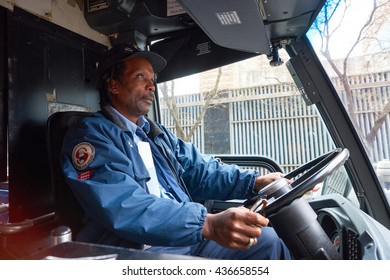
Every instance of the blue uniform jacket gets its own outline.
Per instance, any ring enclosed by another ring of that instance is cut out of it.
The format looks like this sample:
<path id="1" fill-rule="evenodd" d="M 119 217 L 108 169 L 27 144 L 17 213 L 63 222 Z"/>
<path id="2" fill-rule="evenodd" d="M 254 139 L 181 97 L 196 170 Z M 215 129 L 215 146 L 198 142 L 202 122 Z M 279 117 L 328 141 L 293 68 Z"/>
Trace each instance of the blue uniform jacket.
<path id="1" fill-rule="evenodd" d="M 161 246 L 188 246 L 202 241 L 201 231 L 205 221 L 207 210 L 199 201 L 210 199 L 222 199 L 246 198 L 253 194 L 253 186 L 257 171 L 241 170 L 238 166 L 222 164 L 214 158 L 202 155 L 194 145 L 178 138 L 161 125 L 151 122 L 151 128 L 154 132 L 153 140 L 169 160 L 178 178 L 182 178 L 186 185 L 191 198 L 186 200 L 182 199 L 184 192 L 180 189 L 172 189 L 172 193 L 179 193 L 177 200 L 157 197 L 147 193 L 146 185 L 149 175 L 140 156 L 132 134 L 104 116 L 100 111 L 85 119 L 75 127 L 69 129 L 64 139 L 62 158 L 62 166 L 66 180 L 85 211 L 85 226 L 80 235 L 83 241 L 113 245 L 123 245 L 128 242 Z"/>

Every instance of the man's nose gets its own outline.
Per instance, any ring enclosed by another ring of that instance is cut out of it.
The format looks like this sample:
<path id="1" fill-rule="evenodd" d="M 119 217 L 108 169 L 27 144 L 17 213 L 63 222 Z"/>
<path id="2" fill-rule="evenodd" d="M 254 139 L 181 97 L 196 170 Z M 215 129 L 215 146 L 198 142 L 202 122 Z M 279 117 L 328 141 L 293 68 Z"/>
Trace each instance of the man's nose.
<path id="1" fill-rule="evenodd" d="M 148 91 L 154 92 L 155 90 L 155 85 L 153 81 L 149 80 L 148 81 L 146 85 Z"/>

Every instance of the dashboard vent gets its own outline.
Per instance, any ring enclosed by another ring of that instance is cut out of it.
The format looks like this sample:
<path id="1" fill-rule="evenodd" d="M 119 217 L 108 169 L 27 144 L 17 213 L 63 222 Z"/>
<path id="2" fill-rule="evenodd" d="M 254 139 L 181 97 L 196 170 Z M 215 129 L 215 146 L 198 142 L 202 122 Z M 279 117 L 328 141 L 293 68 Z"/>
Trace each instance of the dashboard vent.
<path id="1" fill-rule="evenodd" d="M 346 255 L 345 259 L 350 260 L 359 260 L 362 258 L 361 251 L 361 245 L 359 240 L 358 239 L 358 234 L 356 233 L 352 230 L 348 228 L 346 232 L 346 241 L 347 241 L 345 245 L 346 247 L 344 251 Z"/>

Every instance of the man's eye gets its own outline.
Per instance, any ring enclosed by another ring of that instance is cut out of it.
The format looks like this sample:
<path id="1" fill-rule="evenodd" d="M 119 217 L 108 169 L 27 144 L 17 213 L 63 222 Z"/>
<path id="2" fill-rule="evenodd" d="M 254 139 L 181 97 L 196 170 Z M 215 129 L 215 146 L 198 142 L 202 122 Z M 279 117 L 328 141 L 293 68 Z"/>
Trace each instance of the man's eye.
<path id="1" fill-rule="evenodd" d="M 141 81 L 142 82 L 147 82 L 148 80 L 148 78 L 144 75 L 146 74 L 140 73 L 136 75 L 137 80 Z M 150 82 L 154 84 L 156 80 L 156 75 L 153 75 L 151 79 L 150 78 Z"/>
<path id="2" fill-rule="evenodd" d="M 144 74 L 137 74 L 136 78 L 137 76 L 137 80 L 138 79 L 141 81 L 145 81 L 145 77 Z"/>

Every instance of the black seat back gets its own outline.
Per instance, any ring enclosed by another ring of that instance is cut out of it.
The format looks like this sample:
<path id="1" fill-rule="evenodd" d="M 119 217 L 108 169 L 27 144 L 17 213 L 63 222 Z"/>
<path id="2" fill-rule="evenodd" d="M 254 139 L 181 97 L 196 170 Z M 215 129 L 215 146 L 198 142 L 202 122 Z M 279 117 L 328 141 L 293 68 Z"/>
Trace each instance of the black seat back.
<path id="1" fill-rule="evenodd" d="M 55 198 L 55 209 L 57 221 L 61 225 L 65 225 L 71 228 L 72 232 L 72 238 L 75 239 L 83 223 L 84 212 L 74 195 L 66 183 L 62 170 L 60 161 L 62 144 L 65 133 L 69 127 L 75 124 L 83 118 L 94 114 L 89 112 L 69 111 L 64 112 L 56 112 L 49 117 L 46 124 L 46 132 L 49 162 L 51 177 L 51 181 Z"/>

